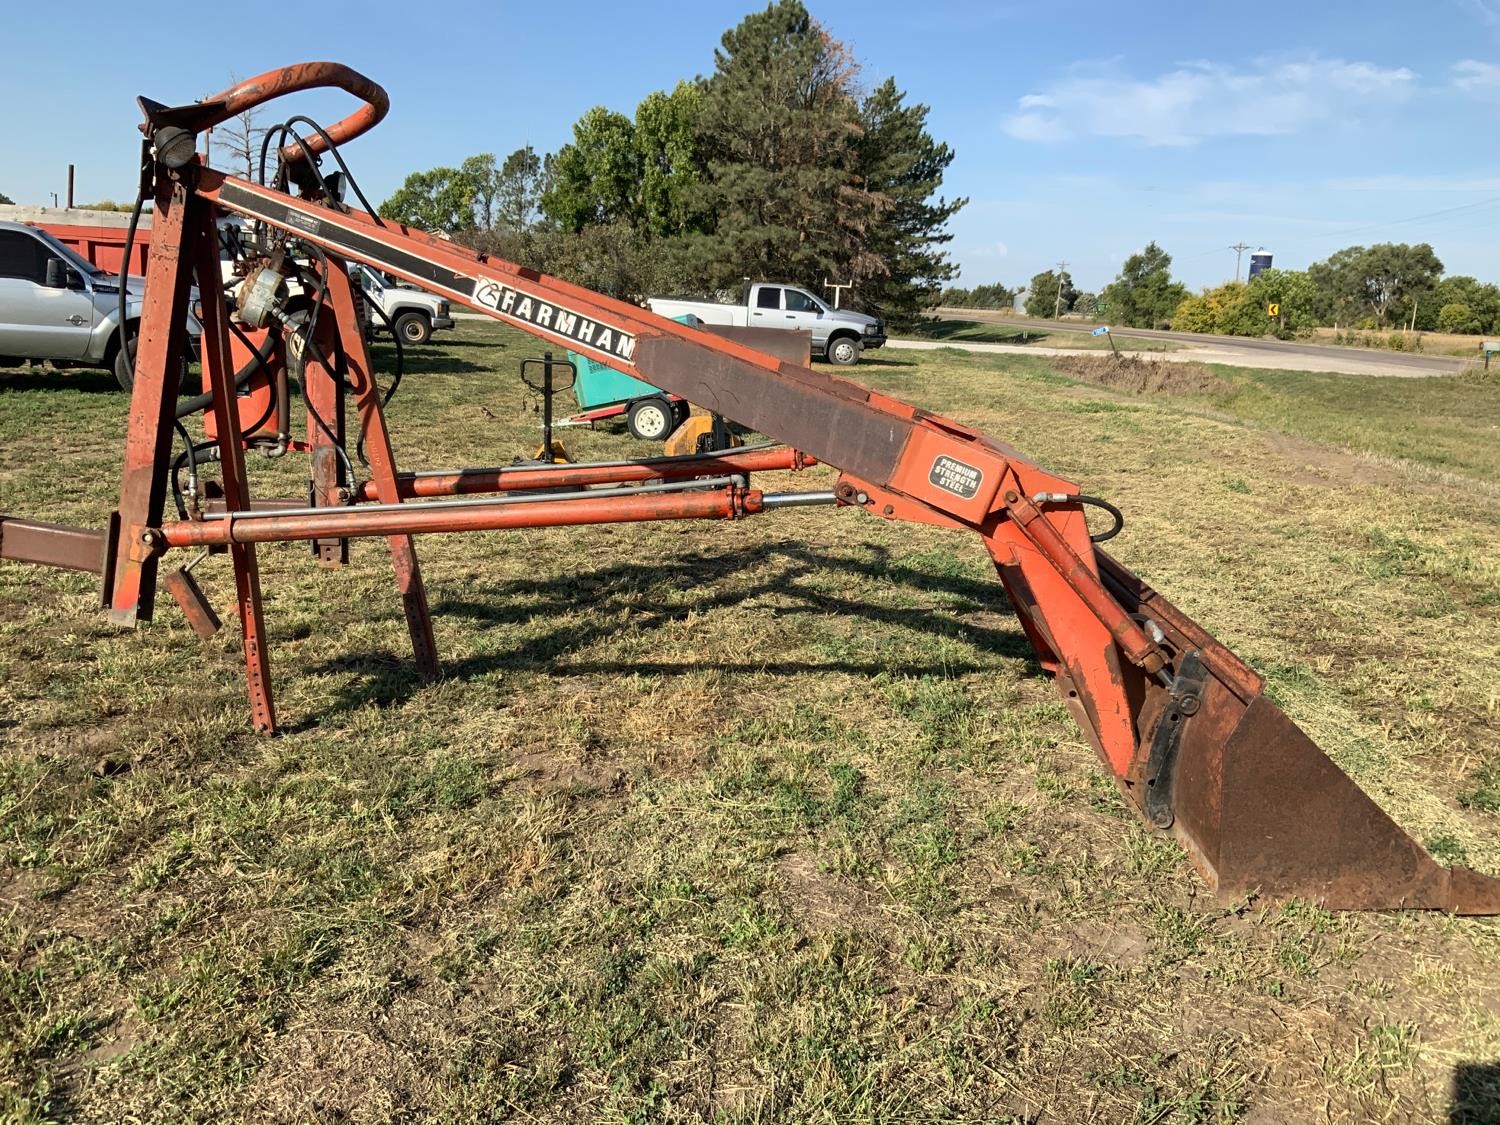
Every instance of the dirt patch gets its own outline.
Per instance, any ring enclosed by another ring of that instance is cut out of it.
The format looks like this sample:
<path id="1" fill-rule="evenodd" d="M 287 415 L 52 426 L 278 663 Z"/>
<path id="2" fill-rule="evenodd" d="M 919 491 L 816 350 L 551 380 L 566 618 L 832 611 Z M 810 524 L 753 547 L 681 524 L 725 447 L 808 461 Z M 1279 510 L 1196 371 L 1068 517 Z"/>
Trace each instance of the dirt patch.
<path id="1" fill-rule="evenodd" d="M 775 865 L 780 899 L 789 914 L 808 933 L 825 933 L 843 930 L 881 932 L 886 929 L 882 902 L 850 880 L 823 869 L 815 858 L 801 853 L 793 853 L 784 857 Z"/>
<path id="2" fill-rule="evenodd" d="M 1053 362 L 1058 371 L 1090 382 L 1136 394 L 1210 394 L 1227 392 L 1231 385 L 1201 364 L 1169 362 L 1144 358 L 1134 355 L 1112 355 L 1072 355 L 1057 357 Z"/>

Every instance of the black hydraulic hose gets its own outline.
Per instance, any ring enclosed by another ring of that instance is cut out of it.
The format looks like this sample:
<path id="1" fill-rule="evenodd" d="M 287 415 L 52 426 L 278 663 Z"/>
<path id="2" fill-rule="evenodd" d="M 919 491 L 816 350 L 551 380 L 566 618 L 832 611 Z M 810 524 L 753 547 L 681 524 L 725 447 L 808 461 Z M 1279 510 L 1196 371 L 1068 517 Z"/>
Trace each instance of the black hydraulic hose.
<path id="1" fill-rule="evenodd" d="M 151 162 L 148 142 L 142 142 L 142 161 L 137 194 L 127 229 L 118 278 L 118 319 L 117 328 L 120 338 L 119 348 L 124 351 L 129 346 L 126 334 L 127 318 L 129 269 L 134 242 L 146 195 L 149 189 Z M 134 356 L 126 351 L 126 363 L 131 371 L 132 385 L 134 376 Z"/>
<path id="2" fill-rule="evenodd" d="M 362 191 L 341 155 L 337 146 L 328 134 L 317 122 L 303 115 L 296 115 L 287 120 L 284 127 L 289 129 L 299 123 L 304 123 L 314 131 L 324 142 L 326 151 L 331 155 L 343 173 L 351 189 L 366 211 L 378 225 L 384 228 L 385 224 Z M 298 136 L 293 129 L 292 136 Z"/>
<path id="3" fill-rule="evenodd" d="M 1124 518 L 1120 510 L 1108 501 L 1093 495 L 1041 492 L 1032 497 L 1032 502 L 1038 504 L 1078 504 L 1100 508 L 1111 516 L 1114 524 L 1107 530 L 1098 534 L 1090 533 L 1089 538 L 1093 543 L 1101 543 L 1112 539 L 1120 533 L 1124 526 Z"/>
<path id="4" fill-rule="evenodd" d="M 243 389 L 253 375 L 261 368 L 267 366 L 275 343 L 274 336 L 269 332 L 258 350 L 233 320 L 226 316 L 226 320 L 242 341 L 253 353 L 250 359 L 235 374 L 233 384 L 235 390 Z M 212 405 L 213 396 L 211 391 L 179 401 L 175 410 L 176 418 L 181 419 L 206 409 Z"/>
<path id="5" fill-rule="evenodd" d="M 1070 499 L 1081 504 L 1097 507 L 1108 513 L 1114 522 L 1108 530 L 1097 534 L 1091 533 L 1090 540 L 1095 543 L 1101 543 L 1112 539 L 1120 533 L 1124 526 L 1124 517 L 1120 510 L 1109 502 L 1098 497 L 1079 494 Z"/>
<path id="6" fill-rule="evenodd" d="M 389 405 L 401 383 L 404 373 L 404 346 L 400 336 L 396 331 L 392 319 L 380 305 L 373 300 L 367 300 L 366 304 L 383 320 L 395 343 L 396 361 L 390 385 L 382 399 L 382 408 Z"/>
<path id="7" fill-rule="evenodd" d="M 305 384 L 302 389 L 302 397 L 310 415 L 332 444 L 343 462 L 351 488 L 351 497 L 354 493 L 353 486 L 357 479 L 346 451 L 327 422 L 321 416 L 306 393 Z M 330 372 L 334 370 L 333 366 L 315 342 L 310 338 L 305 341 L 305 347 L 313 359 Z"/>

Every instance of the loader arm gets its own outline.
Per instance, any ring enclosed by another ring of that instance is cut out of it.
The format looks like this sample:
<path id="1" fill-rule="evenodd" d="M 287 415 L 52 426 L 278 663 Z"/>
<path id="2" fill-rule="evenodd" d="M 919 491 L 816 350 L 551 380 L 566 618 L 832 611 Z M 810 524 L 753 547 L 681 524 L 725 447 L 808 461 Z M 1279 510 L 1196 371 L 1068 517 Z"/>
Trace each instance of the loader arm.
<path id="1" fill-rule="evenodd" d="M 318 184 L 298 196 L 223 174 L 183 156 L 182 132 L 211 125 L 229 105 L 240 111 L 287 90 L 337 84 L 368 103 L 329 131 L 337 142 L 362 133 L 384 114 L 385 94 L 371 81 L 334 64 L 305 64 L 256 78 L 198 106 L 169 109 L 142 99 L 147 132 L 159 155 L 174 148 L 179 158 L 158 164 L 158 223 L 173 237 L 218 213 L 250 217 L 319 247 L 335 267 L 353 261 L 396 275 L 547 342 L 581 352 L 785 443 L 839 470 L 837 501 L 873 516 L 969 531 L 981 536 L 1023 629 L 1075 718 L 1133 806 L 1153 829 L 1174 832 L 1211 885 L 1227 897 L 1255 893 L 1304 897 L 1334 908 L 1419 907 L 1467 913 L 1500 913 L 1500 880 L 1438 865 L 1264 695 L 1262 679 L 1178 608 L 1094 546 L 1076 485 L 1051 474 L 1004 443 L 848 380 L 773 357 L 625 303 L 324 199 Z M 138 368 L 126 470 L 107 590 L 117 620 L 148 616 L 153 557 L 175 542 L 236 543 L 230 529 L 161 528 L 161 498 L 129 480 L 160 453 L 161 406 Z M 152 247 L 152 276 L 162 278 L 142 330 L 147 381 L 169 370 L 186 276 L 170 244 Z M 334 534 L 391 534 L 429 527 L 403 521 L 393 476 L 386 476 L 378 527 L 351 510 Z M 304 517 L 301 529 L 262 523 L 262 539 L 310 537 L 317 517 Z M 222 408 L 230 405 L 225 353 L 210 342 Z M 202 245 L 197 258 L 205 303 L 219 294 Z M 356 332 L 347 284 L 339 314 L 345 332 Z M 205 331 L 225 340 L 224 324 L 205 324 Z M 364 420 L 383 428 L 377 407 Z"/>

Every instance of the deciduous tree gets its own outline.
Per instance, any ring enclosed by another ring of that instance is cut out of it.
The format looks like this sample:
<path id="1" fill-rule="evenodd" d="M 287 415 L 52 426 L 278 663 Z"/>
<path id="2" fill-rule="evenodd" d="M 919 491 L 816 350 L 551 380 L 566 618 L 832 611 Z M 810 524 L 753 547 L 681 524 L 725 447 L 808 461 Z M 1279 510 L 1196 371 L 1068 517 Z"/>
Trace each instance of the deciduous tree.
<path id="1" fill-rule="evenodd" d="M 1186 287 L 1172 280 L 1170 272 L 1171 256 L 1152 240 L 1142 251 L 1127 258 L 1118 277 L 1105 290 L 1102 296 L 1111 320 L 1133 327 L 1161 327 L 1169 324 L 1176 309 L 1188 294 Z"/>
<path id="2" fill-rule="evenodd" d="M 1046 270 L 1033 276 L 1028 285 L 1024 308 L 1028 316 L 1049 318 L 1071 311 L 1077 292 L 1070 274 L 1066 271 L 1059 273 L 1053 270 Z"/>

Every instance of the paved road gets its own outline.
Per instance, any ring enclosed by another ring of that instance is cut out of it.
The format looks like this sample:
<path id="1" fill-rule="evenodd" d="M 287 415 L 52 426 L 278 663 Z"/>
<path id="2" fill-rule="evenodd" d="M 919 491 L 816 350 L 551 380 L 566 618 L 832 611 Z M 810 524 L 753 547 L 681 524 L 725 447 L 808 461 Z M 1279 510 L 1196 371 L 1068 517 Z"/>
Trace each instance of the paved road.
<path id="1" fill-rule="evenodd" d="M 1202 346 L 1216 352 L 1238 352 L 1244 357 L 1236 360 L 1215 359 L 1208 362 L 1233 362 L 1245 366 L 1261 366 L 1289 369 L 1416 375 L 1445 374 L 1456 372 L 1471 361 L 1449 356 L 1412 355 L 1378 349 L 1354 348 L 1269 339 L 1257 339 L 1143 329 L 1121 329 L 1112 333 L 1120 342 L 1127 338 L 1157 339 Z M 1009 316 L 994 311 L 955 308 L 936 310 L 946 317 L 1056 332 L 1090 330 L 1085 325 L 1070 330 L 1066 323 Z M 1298 366 L 1291 361 L 1295 356 L 1322 361 L 1318 366 Z"/>

